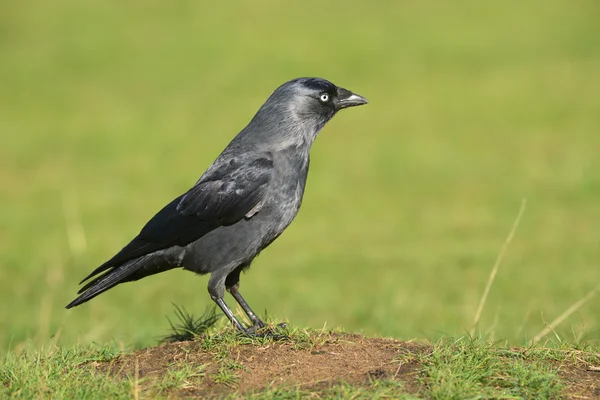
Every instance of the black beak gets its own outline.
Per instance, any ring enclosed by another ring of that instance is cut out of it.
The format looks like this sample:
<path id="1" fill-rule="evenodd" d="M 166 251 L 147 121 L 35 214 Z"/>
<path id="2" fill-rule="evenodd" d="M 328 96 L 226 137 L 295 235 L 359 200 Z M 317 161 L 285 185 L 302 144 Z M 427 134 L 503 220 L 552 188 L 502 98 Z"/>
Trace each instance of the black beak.
<path id="1" fill-rule="evenodd" d="M 337 95 L 336 105 L 339 110 L 344 108 L 363 105 L 368 103 L 367 99 L 359 95 L 353 93 L 343 88 L 337 88 L 338 96 Z"/>

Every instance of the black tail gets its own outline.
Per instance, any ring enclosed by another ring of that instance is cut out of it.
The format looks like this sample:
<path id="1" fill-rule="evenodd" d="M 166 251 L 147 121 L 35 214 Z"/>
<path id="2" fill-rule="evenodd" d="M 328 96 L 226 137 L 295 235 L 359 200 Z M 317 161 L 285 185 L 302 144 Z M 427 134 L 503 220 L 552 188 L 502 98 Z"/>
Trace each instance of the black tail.
<path id="1" fill-rule="evenodd" d="M 102 293 L 119 284 L 124 282 L 131 281 L 130 277 L 137 272 L 143 267 L 148 259 L 153 257 L 150 254 L 130 261 L 120 266 L 113 268 L 89 282 L 78 291 L 79 296 L 65 307 L 68 309 L 77 306 L 88 301 Z"/>

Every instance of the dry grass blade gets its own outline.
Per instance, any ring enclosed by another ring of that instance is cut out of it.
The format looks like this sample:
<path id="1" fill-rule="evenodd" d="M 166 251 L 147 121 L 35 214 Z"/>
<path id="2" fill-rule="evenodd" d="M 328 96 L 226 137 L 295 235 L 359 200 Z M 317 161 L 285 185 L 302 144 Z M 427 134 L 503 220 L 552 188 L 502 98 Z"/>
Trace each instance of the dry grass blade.
<path id="1" fill-rule="evenodd" d="M 526 206 L 526 199 L 524 198 L 521 203 L 520 209 L 511 229 L 497 257 L 492 269 L 482 296 L 480 301 L 472 324 L 472 328 L 470 332 L 472 337 L 478 324 L 490 290 L 498 270 L 499 266 L 508 247 L 511 242 L 523 216 Z"/>
<path id="2" fill-rule="evenodd" d="M 134 400 L 138 400 L 139 398 L 139 360 L 136 356 L 135 363 L 135 374 L 134 387 L 133 394 Z"/>
<path id="3" fill-rule="evenodd" d="M 72 255 L 78 257 L 85 253 L 87 249 L 87 242 L 84 229 L 79 215 L 79 211 L 76 194 L 72 192 L 63 191 L 62 196 L 63 211 L 66 225 L 68 243 Z"/>
<path id="4" fill-rule="evenodd" d="M 585 296 L 576 302 L 572 305 L 558 317 L 553 321 L 549 324 L 539 333 L 532 339 L 532 343 L 535 344 L 537 343 L 548 334 L 551 332 L 568 317 L 576 311 L 592 298 L 600 289 L 600 284 L 591 291 Z"/>

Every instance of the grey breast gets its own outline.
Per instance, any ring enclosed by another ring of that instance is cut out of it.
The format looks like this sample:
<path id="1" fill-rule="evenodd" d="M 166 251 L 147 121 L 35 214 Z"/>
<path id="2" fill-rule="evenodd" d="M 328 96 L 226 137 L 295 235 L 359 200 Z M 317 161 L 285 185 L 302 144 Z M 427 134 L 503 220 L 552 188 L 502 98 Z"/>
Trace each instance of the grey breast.
<path id="1" fill-rule="evenodd" d="M 277 209 L 279 216 L 279 220 L 276 227 L 277 237 L 291 223 L 297 214 L 301 205 L 307 177 L 309 160 L 308 151 L 294 146 L 292 146 L 284 150 L 278 152 L 273 156 L 275 173 L 274 179 L 269 192 L 269 201 L 273 208 Z"/>
<path id="2" fill-rule="evenodd" d="M 264 204 L 258 212 L 249 218 L 245 218 L 232 225 L 219 227 L 195 242 L 188 245 L 184 251 L 182 266 L 187 269 L 201 273 L 212 272 L 223 268 L 228 269 L 238 265 L 250 262 L 259 252 L 275 240 L 291 223 L 297 214 L 301 204 L 308 170 L 308 154 L 295 148 L 279 151 L 273 155 L 274 167 L 274 174 L 267 193 Z"/>

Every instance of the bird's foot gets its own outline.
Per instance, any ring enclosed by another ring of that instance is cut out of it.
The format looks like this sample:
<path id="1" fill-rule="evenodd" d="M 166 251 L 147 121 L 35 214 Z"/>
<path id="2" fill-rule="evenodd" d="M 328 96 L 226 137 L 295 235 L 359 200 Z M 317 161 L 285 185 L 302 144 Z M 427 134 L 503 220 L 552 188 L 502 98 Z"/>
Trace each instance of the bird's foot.
<path id="1" fill-rule="evenodd" d="M 290 339 L 288 336 L 278 331 L 280 331 L 286 328 L 287 324 L 281 323 L 273 327 L 268 326 L 261 321 L 249 327 L 244 330 L 244 334 L 249 337 L 254 338 L 270 338 L 277 341 Z"/>
<path id="2" fill-rule="evenodd" d="M 264 329 L 267 328 L 267 324 L 265 323 L 261 320 L 256 317 L 252 319 L 251 318 L 252 325 L 246 329 L 254 333 L 256 332 Z"/>
<path id="3" fill-rule="evenodd" d="M 287 323 L 278 323 L 274 328 L 271 332 L 272 332 L 272 338 L 277 341 L 288 340 L 290 340 L 290 338 L 287 334 L 283 333 L 287 327 Z"/>

